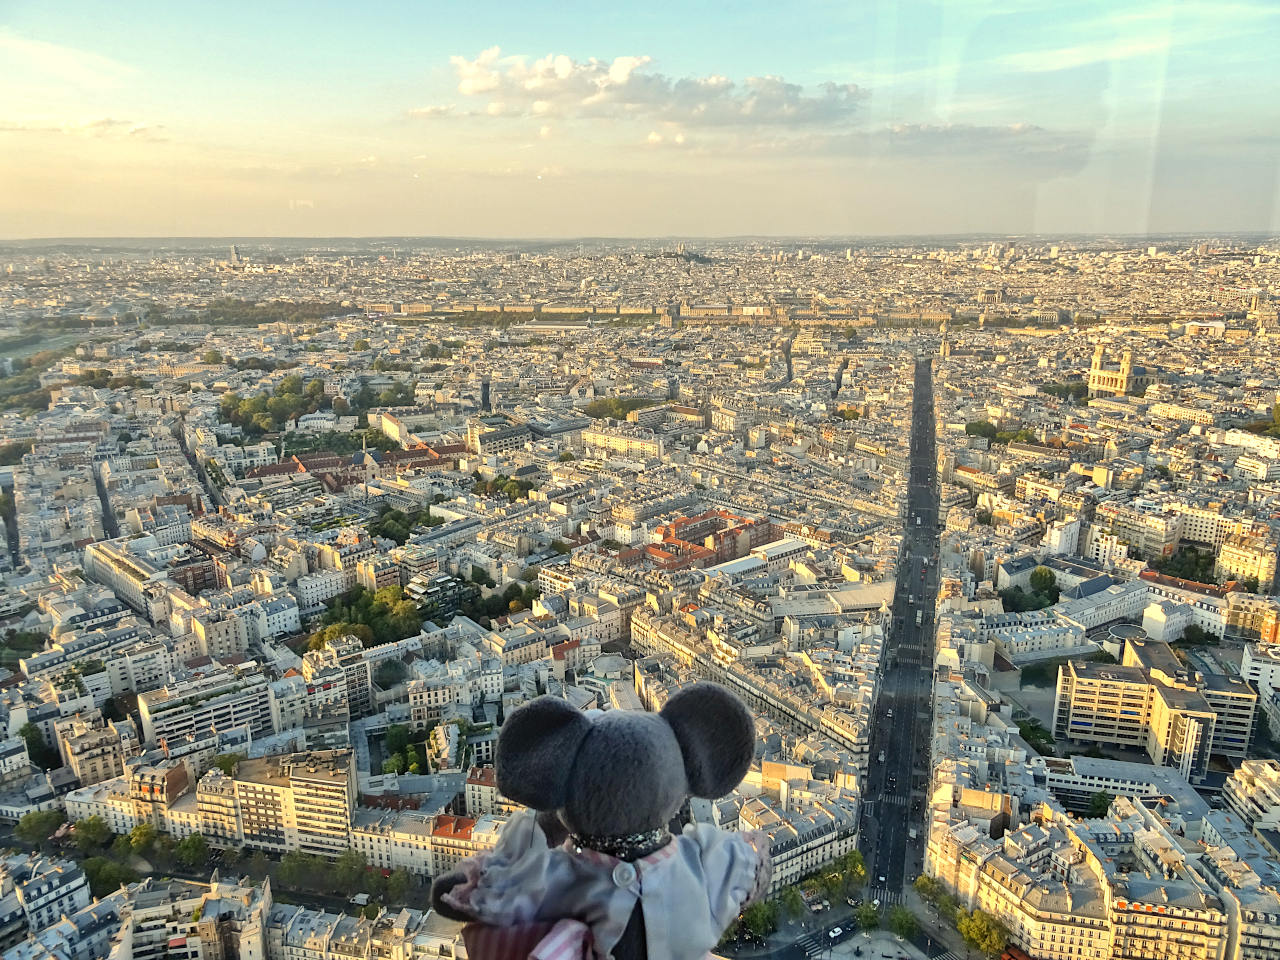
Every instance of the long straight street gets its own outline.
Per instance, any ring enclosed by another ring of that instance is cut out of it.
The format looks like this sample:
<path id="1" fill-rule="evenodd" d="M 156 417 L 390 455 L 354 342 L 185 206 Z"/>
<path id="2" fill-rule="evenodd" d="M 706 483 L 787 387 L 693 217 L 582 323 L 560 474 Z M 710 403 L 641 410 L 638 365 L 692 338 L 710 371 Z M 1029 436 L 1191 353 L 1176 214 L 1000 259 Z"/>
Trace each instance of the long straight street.
<path id="1" fill-rule="evenodd" d="M 937 590 L 938 508 L 931 358 L 915 362 L 908 494 L 904 536 L 886 654 L 886 667 L 878 699 L 860 833 L 861 848 L 868 864 L 869 896 L 887 907 L 903 903 L 903 887 L 919 872 L 924 842 L 922 809 L 927 780 L 927 731 L 930 707 L 930 668 L 932 661 L 932 618 Z"/>

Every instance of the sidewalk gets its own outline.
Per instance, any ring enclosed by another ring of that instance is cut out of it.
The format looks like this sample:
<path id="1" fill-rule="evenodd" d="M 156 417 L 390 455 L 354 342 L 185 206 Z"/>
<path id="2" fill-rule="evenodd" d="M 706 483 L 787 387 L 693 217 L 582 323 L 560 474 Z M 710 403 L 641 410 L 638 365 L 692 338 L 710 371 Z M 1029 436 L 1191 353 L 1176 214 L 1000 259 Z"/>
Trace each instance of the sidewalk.
<path id="1" fill-rule="evenodd" d="M 907 885 L 903 890 L 905 905 L 916 918 L 920 926 L 920 936 L 932 940 L 934 947 L 932 955 L 948 952 L 958 957 L 967 957 L 969 950 L 959 933 L 950 925 L 940 920 L 935 909 L 920 897 L 913 886 Z"/>

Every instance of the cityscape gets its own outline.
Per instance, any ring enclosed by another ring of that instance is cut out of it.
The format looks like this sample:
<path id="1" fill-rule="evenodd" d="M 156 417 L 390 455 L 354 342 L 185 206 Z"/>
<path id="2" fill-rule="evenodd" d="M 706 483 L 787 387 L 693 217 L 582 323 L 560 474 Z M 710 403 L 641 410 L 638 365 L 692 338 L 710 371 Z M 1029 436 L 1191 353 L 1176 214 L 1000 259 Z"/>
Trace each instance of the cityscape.
<path id="1" fill-rule="evenodd" d="M 1280 69 L 1280 5 L 1270 0 L 1009 0 L 647 4 L 406 2 L 165 4 L 9 1 L 0 19 L 0 960 L 1280 960 Z"/>
<path id="2" fill-rule="evenodd" d="M 689 821 L 767 835 L 773 872 L 766 898 L 743 912 L 717 951 L 732 957 L 849 955 L 880 942 L 936 960 L 1015 951 L 1038 960 L 1271 958 L 1280 947 L 1280 753 L 1280 392 L 1280 242 L 1244 235 L 1146 238 L 493 242 L 451 240 L 33 241 L 9 245 L 0 290 L 3 331 L 3 690 L 4 958 L 465 956 L 460 926 L 429 909 L 428 882 L 494 846 L 518 806 L 500 793 L 492 762 L 504 716 L 542 694 L 586 710 L 658 710 L 683 687 L 710 678 L 738 694 L 756 717 L 755 762 L 729 797 L 689 802 Z"/>

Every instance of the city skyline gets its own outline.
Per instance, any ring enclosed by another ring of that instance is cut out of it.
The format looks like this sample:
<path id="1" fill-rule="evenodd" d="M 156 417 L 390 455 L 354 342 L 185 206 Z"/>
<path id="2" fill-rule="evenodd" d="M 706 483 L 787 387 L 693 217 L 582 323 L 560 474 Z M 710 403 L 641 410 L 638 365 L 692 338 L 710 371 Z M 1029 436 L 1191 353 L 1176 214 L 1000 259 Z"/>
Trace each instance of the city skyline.
<path id="1" fill-rule="evenodd" d="M 486 14 L 388 4 L 372 11 L 276 6 L 263 13 L 235 3 L 178 13 L 135 3 L 100 23 L 85 4 L 14 4 L 0 20 L 0 88 L 10 92 L 0 116 L 1 174 L 11 189 L 0 209 L 0 236 L 448 236 L 452 237 L 859 236 L 995 233 L 1145 233 L 1267 231 L 1280 228 L 1278 75 L 1265 53 L 1280 35 L 1280 9 L 1264 3 L 1054 6 L 984 3 L 944 9 L 926 3 L 832 7 L 617 11 L 571 6 L 557 15 L 493 4 Z"/>

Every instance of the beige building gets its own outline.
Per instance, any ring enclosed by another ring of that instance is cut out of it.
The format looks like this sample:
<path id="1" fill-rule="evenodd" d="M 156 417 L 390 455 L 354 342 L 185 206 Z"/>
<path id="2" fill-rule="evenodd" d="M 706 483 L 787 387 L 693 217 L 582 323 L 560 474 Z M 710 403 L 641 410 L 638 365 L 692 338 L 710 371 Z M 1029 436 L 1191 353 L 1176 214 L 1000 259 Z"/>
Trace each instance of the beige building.
<path id="1" fill-rule="evenodd" d="M 1230 536 L 1222 546 L 1215 565 L 1215 573 L 1218 577 L 1239 580 L 1257 580 L 1259 593 L 1270 594 L 1276 588 L 1277 548 L 1275 543 L 1265 537 L 1239 534 Z"/>
<path id="2" fill-rule="evenodd" d="M 242 760 L 230 776 L 218 770 L 208 771 L 197 784 L 196 795 L 200 832 L 215 845 L 243 847 L 283 852 L 295 849 L 333 859 L 350 846 L 351 826 L 357 799 L 355 763 L 349 750 L 329 750 Z"/>
<path id="3" fill-rule="evenodd" d="M 593 427 L 583 431 L 582 442 L 588 455 L 604 455 L 615 454 L 629 457 L 662 458 L 665 449 L 662 437 L 651 430 L 637 425 L 612 421 L 597 421 Z"/>
<path id="4" fill-rule="evenodd" d="M 1148 386 L 1155 382 L 1155 378 L 1143 367 L 1133 365 L 1133 351 L 1127 348 L 1122 351 L 1120 362 L 1116 367 L 1106 363 L 1106 348 L 1102 343 L 1095 347 L 1088 379 L 1089 396 L 1123 396 L 1142 392 Z"/>
<path id="5" fill-rule="evenodd" d="M 1201 675 L 1182 666 L 1166 643 L 1149 640 L 1128 640 L 1121 665 L 1072 660 L 1060 667 L 1054 717 L 1054 737 L 1088 743 L 1107 743 L 1144 749 L 1156 764 L 1178 768 L 1193 783 L 1207 775 L 1210 754 L 1244 758 L 1252 735 L 1258 696 L 1252 685 L 1236 677 Z"/>
<path id="6" fill-rule="evenodd" d="M 99 723 L 94 724 L 78 716 L 55 723 L 60 751 L 66 763 L 82 786 L 88 786 L 122 775 L 125 756 L 120 735 L 113 725 L 103 726 Z"/>

